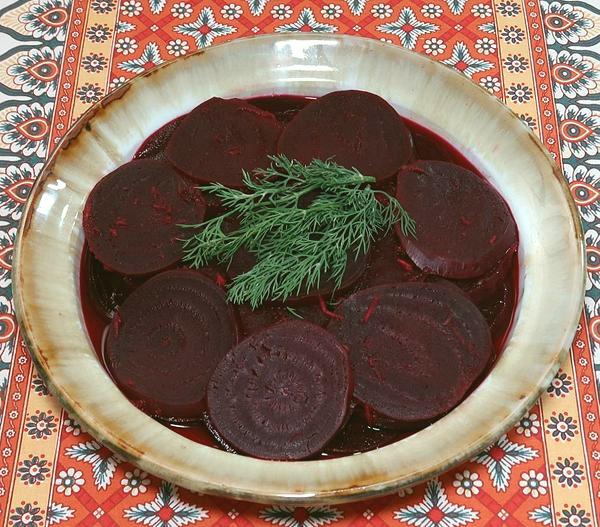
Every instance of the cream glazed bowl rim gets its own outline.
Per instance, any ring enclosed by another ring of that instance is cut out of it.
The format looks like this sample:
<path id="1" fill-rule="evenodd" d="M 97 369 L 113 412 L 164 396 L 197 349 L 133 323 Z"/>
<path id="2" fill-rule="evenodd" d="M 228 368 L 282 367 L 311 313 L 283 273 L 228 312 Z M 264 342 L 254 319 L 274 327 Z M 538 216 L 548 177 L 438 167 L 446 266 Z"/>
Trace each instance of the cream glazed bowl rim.
<path id="1" fill-rule="evenodd" d="M 567 353 L 579 320 L 583 301 L 585 268 L 582 230 L 578 214 L 560 170 L 536 138 L 507 107 L 462 75 L 419 54 L 376 41 L 349 36 L 276 34 L 228 42 L 163 65 L 131 81 L 90 109 L 73 127 L 54 152 L 34 186 L 19 229 L 14 268 L 15 303 L 19 324 L 39 373 L 59 400 L 95 437 L 126 460 L 159 477 L 198 492 L 268 503 L 322 504 L 356 500 L 387 493 L 437 475 L 481 451 L 513 426 L 550 382 Z M 403 115 L 435 131 L 464 153 L 488 178 L 509 203 L 519 227 L 520 297 L 512 329 L 501 357 L 488 377 L 453 411 L 425 429 L 405 439 L 373 451 L 335 459 L 295 462 L 264 461 L 221 451 L 191 441 L 167 429 L 134 407 L 116 388 L 95 355 L 84 326 L 79 298 L 79 265 L 83 242 L 81 215 L 86 196 L 100 178 L 129 159 L 149 134 L 211 96 L 240 97 L 277 94 L 319 95 L 337 89 L 362 89 L 382 95 Z"/>

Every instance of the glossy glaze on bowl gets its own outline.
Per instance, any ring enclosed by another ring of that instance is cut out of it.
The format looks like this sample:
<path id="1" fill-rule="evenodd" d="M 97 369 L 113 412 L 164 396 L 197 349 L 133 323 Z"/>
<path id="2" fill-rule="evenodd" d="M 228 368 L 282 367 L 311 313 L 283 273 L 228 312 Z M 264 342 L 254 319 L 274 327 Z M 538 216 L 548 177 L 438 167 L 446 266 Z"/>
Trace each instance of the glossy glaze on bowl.
<path id="1" fill-rule="evenodd" d="M 375 41 L 341 36 L 286 36 L 276 35 L 237 41 L 203 51 L 161 67 L 124 86 L 84 116 L 63 142 L 34 186 L 20 232 L 15 262 L 15 299 L 18 317 L 35 361 L 50 388 L 91 433 L 122 456 L 148 471 L 192 490 L 263 502 L 322 503 L 354 500 L 388 492 L 440 473 L 483 449 L 517 421 L 548 384 L 568 350 L 582 307 L 584 267 L 580 222 L 561 174 L 536 138 L 506 107 L 467 79 L 425 57 Z M 492 373 L 459 407 L 429 427 L 405 439 L 381 449 L 334 460 L 295 462 L 270 462 L 239 456 L 196 444 L 163 427 L 134 407 L 116 388 L 97 359 L 85 331 L 79 299 L 79 265 L 83 241 L 81 214 L 87 194 L 99 179 L 129 159 L 150 133 L 212 96 L 239 97 L 278 94 L 318 96 L 336 89 L 365 89 L 386 98 L 403 115 L 441 135 L 473 162 L 508 201 L 519 228 L 520 300 L 507 346 Z"/>

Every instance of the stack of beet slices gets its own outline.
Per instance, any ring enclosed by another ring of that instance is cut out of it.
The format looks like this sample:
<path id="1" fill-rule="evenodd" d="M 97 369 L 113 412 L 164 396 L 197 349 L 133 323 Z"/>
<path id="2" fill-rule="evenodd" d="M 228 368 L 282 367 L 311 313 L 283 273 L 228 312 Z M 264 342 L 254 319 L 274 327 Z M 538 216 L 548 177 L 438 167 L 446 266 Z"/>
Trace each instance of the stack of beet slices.
<path id="1" fill-rule="evenodd" d="M 255 100 L 213 98 L 154 133 L 139 150 L 136 158 L 103 178 L 90 193 L 82 217 L 87 249 L 82 264 L 82 300 L 90 335 L 103 333 L 103 338 L 94 341 L 111 377 L 133 404 L 164 423 L 207 429 L 220 447 L 263 459 L 286 460 L 310 459 L 320 455 L 346 455 L 383 446 L 425 426 L 449 412 L 467 396 L 490 367 L 509 328 L 514 306 L 517 229 L 506 202 L 458 153 L 434 135 L 401 118 L 391 106 L 375 94 L 341 90 L 316 99 L 293 97 L 265 97 Z M 268 167 L 271 154 L 284 154 L 303 163 L 326 158 L 375 178 L 375 185 L 395 195 L 416 222 L 416 237 L 393 231 L 374 241 L 368 254 L 350 255 L 342 287 L 336 290 L 326 276 L 316 288 L 279 303 L 271 303 L 254 310 L 247 305 L 232 305 L 227 298 L 228 281 L 254 266 L 253 255 L 240 250 L 230 265 L 191 270 L 182 265 L 183 224 L 197 224 L 222 212 L 222 206 L 199 191 L 198 184 L 217 183 L 233 188 L 242 186 L 242 172 Z"/>

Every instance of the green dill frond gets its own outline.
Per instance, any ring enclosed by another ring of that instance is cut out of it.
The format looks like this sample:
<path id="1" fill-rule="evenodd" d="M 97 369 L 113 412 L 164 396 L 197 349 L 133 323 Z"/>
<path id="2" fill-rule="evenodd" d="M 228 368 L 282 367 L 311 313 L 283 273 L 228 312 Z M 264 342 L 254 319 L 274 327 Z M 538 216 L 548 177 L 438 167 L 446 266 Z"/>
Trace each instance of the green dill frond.
<path id="1" fill-rule="evenodd" d="M 201 190 L 216 196 L 227 210 L 225 214 L 196 225 L 183 226 L 198 232 L 183 241 L 184 261 L 192 267 L 199 268 L 213 262 L 228 263 L 243 246 L 255 256 L 256 264 L 248 271 L 235 277 L 229 286 L 228 295 L 230 301 L 237 304 L 248 303 L 254 308 L 268 300 L 284 301 L 288 298 L 318 287 L 323 279 L 331 280 L 337 289 L 341 285 L 348 260 L 367 253 L 372 243 L 380 236 L 386 234 L 397 222 L 405 235 L 416 236 L 415 222 L 396 199 L 383 191 L 372 189 L 370 185 L 375 179 L 339 165 L 330 160 L 314 160 L 307 166 L 279 154 L 271 157 L 271 167 L 243 174 L 244 189 L 231 189 L 217 183 L 202 186 Z M 239 227 L 231 232 L 224 232 L 224 221 L 230 217 L 238 219 Z"/>

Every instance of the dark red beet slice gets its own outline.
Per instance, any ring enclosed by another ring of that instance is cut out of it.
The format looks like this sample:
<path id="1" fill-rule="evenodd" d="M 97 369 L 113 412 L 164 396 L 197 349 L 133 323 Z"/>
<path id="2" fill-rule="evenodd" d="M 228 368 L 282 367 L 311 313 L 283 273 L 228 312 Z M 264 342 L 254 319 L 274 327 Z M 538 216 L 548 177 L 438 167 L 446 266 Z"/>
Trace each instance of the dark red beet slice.
<path id="1" fill-rule="evenodd" d="M 242 331 L 242 336 L 247 337 L 274 324 L 285 321 L 303 320 L 321 326 L 325 326 L 330 319 L 321 309 L 319 304 L 316 300 L 315 302 L 299 304 L 290 308 L 293 312 L 283 306 L 270 304 L 263 305 L 253 310 L 248 304 L 236 305 Z"/>
<path id="2" fill-rule="evenodd" d="M 412 131 L 412 135 L 417 159 L 422 160 L 432 160 L 452 162 L 453 161 L 451 153 L 438 141 L 434 140 L 431 135 L 417 131 Z"/>
<path id="3" fill-rule="evenodd" d="M 130 275 L 139 275 L 153 273 L 165 269 L 179 261 L 182 256 L 182 243 L 178 240 L 186 235 L 178 224 L 195 224 L 204 220 L 205 202 L 200 192 L 187 184 L 172 167 L 164 162 L 146 159 L 132 161 L 120 167 L 99 181 L 88 197 L 83 213 L 83 227 L 90 251 L 109 270 Z"/>
<path id="4" fill-rule="evenodd" d="M 186 116 L 174 132 L 166 147 L 165 153 L 168 160 L 180 170 L 195 180 L 202 182 L 217 182 L 230 187 L 238 187 L 242 185 L 242 170 L 251 171 L 257 168 L 267 168 L 270 164 L 267 156 L 276 152 L 276 142 L 281 131 L 281 125 L 272 113 L 261 110 L 240 99 L 223 99 L 215 97 L 199 105 Z"/>
<path id="5" fill-rule="evenodd" d="M 210 380 L 207 393 L 207 401 L 210 418 L 218 434 L 235 449 L 258 458 L 278 460 L 294 460 L 307 458 L 319 452 L 344 424 L 352 393 L 351 371 L 347 353 L 337 340 L 323 328 L 305 322 L 295 321 L 278 324 L 248 338 L 230 351 L 217 367 Z"/>
<path id="6" fill-rule="evenodd" d="M 199 418 L 203 409 L 208 379 L 218 363 L 237 341 L 237 332 L 233 312 L 227 303 L 224 291 L 205 275 L 192 270 L 174 270 L 162 273 L 150 279 L 131 294 L 122 305 L 109 327 L 105 350 L 106 365 L 114 380 L 124 393 L 150 414 L 166 418 L 186 419 Z"/>
<path id="7" fill-rule="evenodd" d="M 214 440 L 218 447 L 227 452 L 233 453 L 237 454 L 238 452 L 229 444 L 222 438 L 214 427 L 210 419 L 208 412 L 204 412 L 202 416 L 202 422 L 206 429 Z"/>
<path id="8" fill-rule="evenodd" d="M 423 274 L 411 261 L 403 251 L 397 238 L 392 231 L 384 237 L 375 242 L 371 249 L 370 260 L 358 283 L 357 290 L 371 287 L 378 285 L 409 281 L 419 280 Z"/>
<path id="9" fill-rule="evenodd" d="M 503 284 L 500 290 L 493 299 L 489 299 L 481 308 L 482 313 L 488 322 L 493 337 L 495 341 L 503 338 L 504 334 L 510 323 L 514 308 L 514 295 L 510 288 Z"/>
<path id="10" fill-rule="evenodd" d="M 283 306 L 277 305 L 262 305 L 253 310 L 249 304 L 241 304 L 236 307 L 240 322 L 241 334 L 244 338 L 256 333 L 274 324 L 285 321 L 289 319 L 289 313 Z"/>
<path id="11" fill-rule="evenodd" d="M 362 173 L 381 180 L 394 176 L 400 167 L 411 160 L 413 153 L 413 146 L 410 132 L 393 107 L 377 95 L 361 91 L 350 90 L 333 92 L 319 98 L 302 109 L 285 128 L 278 142 L 278 151 L 305 164 L 309 163 L 314 159 L 324 159 L 332 158 L 338 164 L 348 168 L 356 168 Z"/>
<path id="12" fill-rule="evenodd" d="M 457 287 L 447 284 L 412 282 L 378 286 L 355 293 L 342 302 L 336 311 L 344 320 L 333 320 L 328 327 L 349 350 L 356 381 L 354 397 L 385 418 L 392 419 L 404 425 L 419 424 L 441 416 L 458 404 L 487 365 L 492 355 L 492 343 L 488 326 L 478 309 Z"/>
<path id="13" fill-rule="evenodd" d="M 232 279 L 239 275 L 250 271 L 257 261 L 256 256 L 249 251 L 245 247 L 241 247 L 234 255 L 226 270 L 229 278 Z"/>
<path id="14" fill-rule="evenodd" d="M 219 267 L 210 266 L 206 266 L 193 271 L 200 273 L 204 275 L 211 280 L 211 281 L 225 291 L 227 281 L 226 277 L 222 271 Z M 190 269 L 188 268 L 181 268 L 184 269 Z"/>
<path id="15" fill-rule="evenodd" d="M 100 313 L 111 319 L 114 313 L 127 297 L 132 292 L 143 283 L 148 277 L 139 277 L 120 274 L 106 270 L 102 264 L 88 251 L 87 256 L 87 277 L 92 299 Z M 220 287 L 224 287 L 226 283 L 226 278 L 218 268 L 210 267 L 205 267 L 197 270 L 208 277 Z"/>
<path id="16" fill-rule="evenodd" d="M 299 96 L 290 96 L 280 95 L 275 97 L 270 96 L 264 97 L 259 97 L 251 99 L 248 102 L 261 109 L 273 113 L 280 122 L 287 123 L 303 108 L 315 99 L 311 98 Z"/>
<path id="17" fill-rule="evenodd" d="M 371 427 L 365 418 L 363 408 L 359 406 L 352 413 L 346 424 L 328 445 L 326 449 L 328 453 L 340 455 L 350 455 L 359 452 L 363 452 L 382 447 L 400 439 L 405 435 L 397 431 Z"/>
<path id="18" fill-rule="evenodd" d="M 87 260 L 87 275 L 91 296 L 100 313 L 109 318 L 113 316 L 114 313 L 131 292 L 144 282 L 144 278 L 128 276 L 106 270 L 102 264 L 88 251 Z"/>
<path id="19" fill-rule="evenodd" d="M 137 159 L 143 159 L 148 158 L 158 160 L 166 160 L 165 151 L 166 146 L 178 125 L 180 124 L 184 117 L 178 117 L 165 125 L 155 132 L 143 143 L 134 156 Z"/>
<path id="20" fill-rule="evenodd" d="M 512 270 L 516 248 L 516 246 L 510 249 L 493 270 L 476 279 L 466 280 L 456 280 L 454 283 L 464 290 L 472 301 L 478 305 L 481 305 L 493 298 L 504 286 L 506 279 Z"/>
<path id="21" fill-rule="evenodd" d="M 423 271 L 457 279 L 475 278 L 491 271 L 506 253 L 517 244 L 517 231 L 515 222 L 505 201 L 490 185 L 473 173 L 457 165 L 440 161 L 419 161 L 401 171 L 397 179 L 397 197 L 416 222 L 416 237 L 406 236 L 397 229 L 398 234 L 408 255 Z"/>

